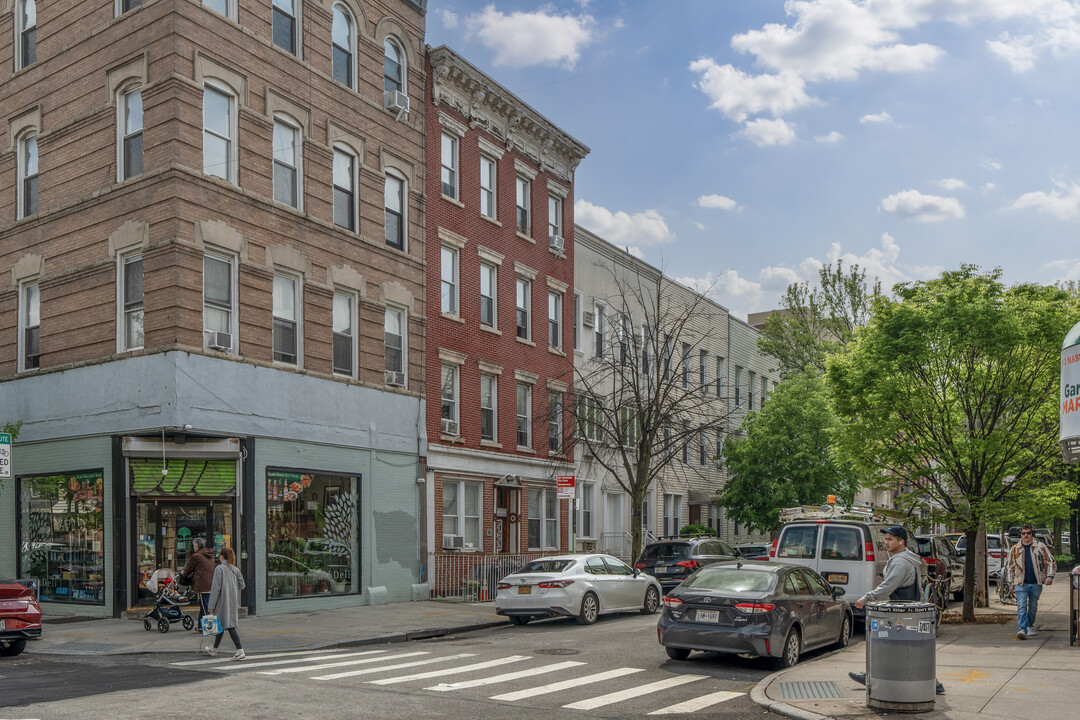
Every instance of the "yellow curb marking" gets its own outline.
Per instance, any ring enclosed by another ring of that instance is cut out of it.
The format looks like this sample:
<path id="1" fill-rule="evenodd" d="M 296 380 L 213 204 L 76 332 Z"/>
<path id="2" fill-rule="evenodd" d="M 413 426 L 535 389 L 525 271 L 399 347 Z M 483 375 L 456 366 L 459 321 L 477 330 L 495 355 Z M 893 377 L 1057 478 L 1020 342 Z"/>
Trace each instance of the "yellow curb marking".
<path id="1" fill-rule="evenodd" d="M 429 611 L 422 614 L 426 615 L 436 615 L 447 614 L 447 611 Z"/>

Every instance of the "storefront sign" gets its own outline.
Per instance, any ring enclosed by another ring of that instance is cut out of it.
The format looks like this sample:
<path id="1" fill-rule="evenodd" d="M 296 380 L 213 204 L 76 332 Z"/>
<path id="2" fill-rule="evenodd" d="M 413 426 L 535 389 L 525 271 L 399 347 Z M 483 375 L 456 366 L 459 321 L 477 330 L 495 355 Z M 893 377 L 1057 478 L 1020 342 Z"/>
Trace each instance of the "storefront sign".
<path id="1" fill-rule="evenodd" d="M 12 476 L 12 435 L 5 433 L 0 433 L 0 479 L 10 479 Z"/>
<path id="2" fill-rule="evenodd" d="M 573 500 L 575 497 L 575 475 L 561 475 L 557 477 L 557 496 L 559 500 L 564 499 Z"/>

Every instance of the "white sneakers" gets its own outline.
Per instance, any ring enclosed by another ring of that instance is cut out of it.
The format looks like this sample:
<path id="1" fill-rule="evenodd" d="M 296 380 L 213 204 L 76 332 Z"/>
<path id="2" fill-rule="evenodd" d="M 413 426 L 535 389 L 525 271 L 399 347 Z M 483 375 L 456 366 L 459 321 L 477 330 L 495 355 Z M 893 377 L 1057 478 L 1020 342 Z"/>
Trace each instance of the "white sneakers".
<path id="1" fill-rule="evenodd" d="M 1037 634 L 1036 629 L 1033 627 L 1028 627 L 1026 630 L 1026 637 L 1031 638 L 1031 637 L 1035 637 Z"/>
<path id="2" fill-rule="evenodd" d="M 200 653 L 211 657 L 217 657 L 217 649 L 212 646 L 208 646 L 201 648 Z"/>
<path id="3" fill-rule="evenodd" d="M 244 660 L 246 657 L 245 651 L 242 649 L 238 649 L 234 655 L 232 659 L 235 661 Z"/>
<path id="4" fill-rule="evenodd" d="M 1022 629 L 1016 633 L 1016 638 L 1022 640 L 1027 639 L 1028 635 L 1026 630 Z"/>

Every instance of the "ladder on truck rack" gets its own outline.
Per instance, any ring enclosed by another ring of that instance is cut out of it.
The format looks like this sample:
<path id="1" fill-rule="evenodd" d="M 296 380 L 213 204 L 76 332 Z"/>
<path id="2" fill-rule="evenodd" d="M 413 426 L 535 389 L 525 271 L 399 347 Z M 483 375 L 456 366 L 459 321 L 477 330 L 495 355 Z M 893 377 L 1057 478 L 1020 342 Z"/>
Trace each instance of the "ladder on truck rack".
<path id="1" fill-rule="evenodd" d="M 885 520 L 884 516 L 876 515 L 871 508 L 858 506 L 852 507 L 843 507 L 833 504 L 825 504 L 818 506 L 808 505 L 786 508 L 780 511 L 780 519 L 781 523 L 799 520 L 819 520 L 823 519 L 850 520 L 857 520 L 865 522 Z"/>

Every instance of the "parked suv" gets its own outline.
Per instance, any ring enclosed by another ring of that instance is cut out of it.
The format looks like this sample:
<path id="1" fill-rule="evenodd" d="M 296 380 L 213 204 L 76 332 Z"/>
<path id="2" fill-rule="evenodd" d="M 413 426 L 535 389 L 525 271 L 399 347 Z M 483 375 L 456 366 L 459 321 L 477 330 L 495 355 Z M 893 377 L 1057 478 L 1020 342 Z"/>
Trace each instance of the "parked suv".
<path id="1" fill-rule="evenodd" d="M 729 545 L 711 536 L 677 536 L 662 538 L 645 546 L 634 567 L 656 578 L 660 583 L 665 593 L 677 586 L 698 568 L 716 562 L 735 559 L 741 555 Z"/>
<path id="2" fill-rule="evenodd" d="M 951 542 L 943 535 L 922 535 L 915 538 L 917 547 L 911 548 L 927 562 L 928 579 L 933 588 L 932 599 L 942 612 L 947 608 L 950 594 L 954 600 L 962 600 L 964 592 L 964 561 Z"/>

